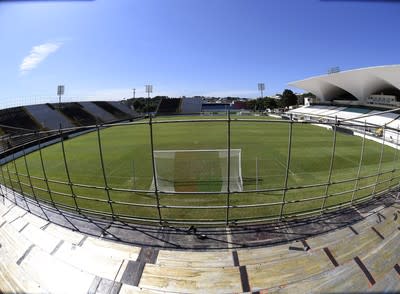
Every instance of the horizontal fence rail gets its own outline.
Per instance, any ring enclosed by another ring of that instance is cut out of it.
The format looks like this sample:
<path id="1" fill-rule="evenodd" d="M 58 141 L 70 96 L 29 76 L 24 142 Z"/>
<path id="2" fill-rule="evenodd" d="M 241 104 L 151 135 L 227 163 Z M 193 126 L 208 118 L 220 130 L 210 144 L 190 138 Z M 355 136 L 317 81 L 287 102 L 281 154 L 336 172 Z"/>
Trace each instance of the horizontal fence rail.
<path id="1" fill-rule="evenodd" d="M 159 225 L 231 225 L 266 222 L 319 214 L 354 205 L 398 188 L 400 181 L 399 150 L 399 130 L 391 127 L 337 119 L 322 120 L 318 117 L 300 121 L 291 114 L 284 119 L 246 118 L 235 117 L 228 111 L 224 117 L 147 117 L 140 120 L 42 131 L 19 129 L 0 137 L 0 195 L 16 203 L 21 198 L 29 210 L 29 203 L 34 203 L 43 209 L 45 206 L 118 221 L 126 221 Z M 305 160 L 315 161 L 307 150 L 312 147 L 325 153 L 326 164 L 321 166 L 315 165 L 315 171 Z M 306 134 L 313 134 L 313 130 L 319 130 L 316 124 L 330 129 L 321 135 L 320 146 L 308 146 Z M 119 159 L 120 155 L 127 150 L 131 152 L 132 160 Z M 360 134 L 350 141 L 349 136 L 342 128 L 354 131 Z M 190 155 L 199 149 L 215 155 Z M 385 135 L 387 131 L 396 135 L 389 143 Z M 196 132 L 201 128 L 208 129 L 203 136 Z M 191 174 L 196 167 L 204 170 L 198 174 Z M 240 177 L 240 189 L 232 187 Z M 253 129 L 259 132 L 253 137 L 249 137 Z M 243 155 L 233 159 L 241 148 Z M 273 132 L 280 125 L 278 134 Z"/>

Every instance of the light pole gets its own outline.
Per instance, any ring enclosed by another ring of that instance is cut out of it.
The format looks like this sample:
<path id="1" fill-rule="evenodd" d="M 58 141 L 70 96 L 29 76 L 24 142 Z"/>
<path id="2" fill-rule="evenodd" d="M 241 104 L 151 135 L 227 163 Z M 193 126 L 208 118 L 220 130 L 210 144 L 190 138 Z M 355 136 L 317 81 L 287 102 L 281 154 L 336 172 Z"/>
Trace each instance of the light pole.
<path id="1" fill-rule="evenodd" d="M 64 95 L 65 87 L 64 85 L 58 85 L 57 90 L 57 94 L 59 97 L 59 108 L 61 108 L 61 96 Z"/>
<path id="2" fill-rule="evenodd" d="M 265 84 L 263 83 L 258 83 L 258 89 L 261 93 L 261 100 L 263 97 L 263 92 L 265 89 Z M 253 111 L 256 111 L 256 103 L 255 106 L 255 110 Z"/>
<path id="3" fill-rule="evenodd" d="M 261 98 L 263 98 L 263 92 L 265 89 L 265 84 L 263 83 L 258 83 L 258 89 L 261 93 Z"/>
<path id="4" fill-rule="evenodd" d="M 150 92 L 151 94 L 153 90 L 153 86 L 151 85 L 145 85 L 145 91 L 148 95 L 147 104 L 147 109 L 149 117 L 150 117 L 150 111 L 149 104 L 150 96 Z"/>

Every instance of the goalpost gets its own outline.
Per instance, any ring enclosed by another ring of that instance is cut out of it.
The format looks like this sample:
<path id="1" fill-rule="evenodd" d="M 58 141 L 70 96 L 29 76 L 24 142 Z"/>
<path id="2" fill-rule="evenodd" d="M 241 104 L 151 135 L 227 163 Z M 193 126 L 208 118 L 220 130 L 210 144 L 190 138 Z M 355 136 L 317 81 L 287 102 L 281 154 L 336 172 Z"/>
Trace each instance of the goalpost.
<path id="1" fill-rule="evenodd" d="M 241 149 L 231 149 L 229 153 L 227 149 L 208 149 L 204 150 L 154 150 L 155 178 L 153 178 L 151 189 L 154 189 L 156 180 L 158 190 L 165 192 L 227 192 L 228 186 L 228 154 L 230 154 L 230 170 L 229 181 L 230 191 L 234 192 L 243 190 L 243 184 L 241 166 Z"/>

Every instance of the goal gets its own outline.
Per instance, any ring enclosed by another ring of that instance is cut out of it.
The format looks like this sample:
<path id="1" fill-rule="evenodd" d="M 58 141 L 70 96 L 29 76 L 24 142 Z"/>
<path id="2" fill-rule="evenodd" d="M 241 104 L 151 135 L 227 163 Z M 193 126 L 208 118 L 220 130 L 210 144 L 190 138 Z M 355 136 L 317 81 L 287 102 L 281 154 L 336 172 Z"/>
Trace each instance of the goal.
<path id="1" fill-rule="evenodd" d="M 229 153 L 227 149 L 210 149 L 208 150 L 154 150 L 155 178 L 153 178 L 151 189 L 154 189 L 156 180 L 158 190 L 165 192 L 227 192 L 228 188 L 228 158 L 230 154 L 230 165 L 229 186 L 231 192 L 243 191 L 243 184 L 241 166 L 241 149 L 231 149 Z"/>

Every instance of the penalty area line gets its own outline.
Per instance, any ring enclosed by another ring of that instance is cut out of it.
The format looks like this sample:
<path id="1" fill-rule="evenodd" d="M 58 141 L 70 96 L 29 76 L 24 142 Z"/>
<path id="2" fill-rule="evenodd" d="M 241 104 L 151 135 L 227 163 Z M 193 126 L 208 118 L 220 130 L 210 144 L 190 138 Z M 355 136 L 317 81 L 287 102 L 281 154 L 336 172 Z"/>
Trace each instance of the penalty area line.
<path id="1" fill-rule="evenodd" d="M 274 160 L 280 164 L 278 165 L 280 165 L 284 168 L 286 169 L 286 165 L 279 160 L 277 159 Z M 292 176 L 296 176 L 296 174 L 289 168 L 288 170 L 289 172 Z"/>

